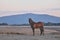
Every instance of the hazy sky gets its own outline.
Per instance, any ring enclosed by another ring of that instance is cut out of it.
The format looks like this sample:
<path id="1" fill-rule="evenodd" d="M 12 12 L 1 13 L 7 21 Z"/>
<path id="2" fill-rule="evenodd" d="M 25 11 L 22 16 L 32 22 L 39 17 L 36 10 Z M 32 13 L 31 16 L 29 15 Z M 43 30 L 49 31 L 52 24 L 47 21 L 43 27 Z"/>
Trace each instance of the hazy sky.
<path id="1" fill-rule="evenodd" d="M 60 17 L 60 0 L 0 0 L 0 18 L 2 16 L 6 16 L 20 14 L 27 13 L 31 12 L 29 13 L 34 13 L 37 14 L 35 13 L 42 14 L 47 14 Z"/>

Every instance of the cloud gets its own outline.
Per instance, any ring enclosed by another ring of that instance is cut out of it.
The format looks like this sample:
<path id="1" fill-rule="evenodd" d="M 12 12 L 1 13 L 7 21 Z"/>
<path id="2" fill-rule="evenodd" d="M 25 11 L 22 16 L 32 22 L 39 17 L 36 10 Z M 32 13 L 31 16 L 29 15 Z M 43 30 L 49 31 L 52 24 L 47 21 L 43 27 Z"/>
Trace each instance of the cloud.
<path id="1" fill-rule="evenodd" d="M 49 8 L 51 9 L 47 9 L 37 10 L 27 10 L 15 11 L 6 11 L 0 10 L 0 17 L 5 16 L 15 15 L 28 13 L 41 14 L 46 14 L 54 16 L 60 17 L 60 9 L 58 8 Z"/>
<path id="2" fill-rule="evenodd" d="M 60 11 L 60 8 L 50 8 L 48 9 L 46 10 L 48 11 Z"/>

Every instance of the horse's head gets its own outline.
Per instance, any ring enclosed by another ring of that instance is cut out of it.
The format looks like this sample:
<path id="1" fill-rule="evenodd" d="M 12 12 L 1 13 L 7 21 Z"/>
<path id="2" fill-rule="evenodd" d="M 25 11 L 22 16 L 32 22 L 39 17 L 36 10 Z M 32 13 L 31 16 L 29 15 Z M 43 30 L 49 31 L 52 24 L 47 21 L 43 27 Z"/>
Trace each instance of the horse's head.
<path id="1" fill-rule="evenodd" d="M 30 17 L 29 19 L 29 23 L 32 23 L 32 19 Z"/>
<path id="2" fill-rule="evenodd" d="M 32 24 L 35 22 L 30 18 L 29 19 L 29 23 Z"/>
<path id="3" fill-rule="evenodd" d="M 32 20 L 30 17 L 29 20 Z"/>

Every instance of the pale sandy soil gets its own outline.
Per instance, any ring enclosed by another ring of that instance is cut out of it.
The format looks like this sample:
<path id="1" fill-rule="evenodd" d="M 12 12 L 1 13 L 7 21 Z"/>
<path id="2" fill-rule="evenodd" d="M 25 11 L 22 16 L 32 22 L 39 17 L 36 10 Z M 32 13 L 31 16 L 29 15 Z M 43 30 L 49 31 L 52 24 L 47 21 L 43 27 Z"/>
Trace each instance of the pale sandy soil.
<path id="1" fill-rule="evenodd" d="M 40 30 L 39 29 L 35 29 L 35 36 L 32 35 L 32 31 L 31 28 L 25 27 L 0 27 L 0 40 L 60 40 L 60 31 L 57 31 L 53 29 L 54 30 L 44 28 L 46 29 L 44 29 L 45 31 L 44 30 L 45 35 L 43 36 L 42 34 L 40 37 L 39 33 L 40 35 Z"/>

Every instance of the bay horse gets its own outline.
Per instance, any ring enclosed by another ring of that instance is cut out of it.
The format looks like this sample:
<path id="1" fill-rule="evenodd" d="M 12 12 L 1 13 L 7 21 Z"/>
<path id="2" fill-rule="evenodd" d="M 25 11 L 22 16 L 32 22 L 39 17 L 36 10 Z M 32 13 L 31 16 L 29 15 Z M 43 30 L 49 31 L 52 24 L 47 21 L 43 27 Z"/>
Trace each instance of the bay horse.
<path id="1" fill-rule="evenodd" d="M 44 36 L 44 26 L 43 22 L 34 22 L 30 17 L 29 19 L 29 23 L 31 27 L 33 32 L 33 37 L 35 34 L 35 29 L 38 28 L 40 29 L 40 35 L 42 35 L 43 34 Z"/>

